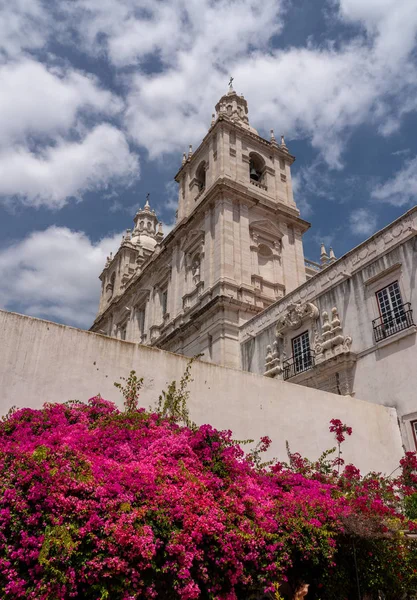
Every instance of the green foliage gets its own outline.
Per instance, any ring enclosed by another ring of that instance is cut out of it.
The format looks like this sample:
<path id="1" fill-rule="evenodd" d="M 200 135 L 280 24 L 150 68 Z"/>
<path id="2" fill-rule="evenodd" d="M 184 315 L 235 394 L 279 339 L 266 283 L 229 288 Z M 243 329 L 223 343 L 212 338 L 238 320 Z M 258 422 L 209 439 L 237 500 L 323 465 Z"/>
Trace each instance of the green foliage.
<path id="1" fill-rule="evenodd" d="M 168 385 L 167 391 L 163 391 L 159 398 L 156 411 L 162 418 L 169 418 L 194 430 L 196 429 L 196 424 L 192 422 L 189 416 L 189 411 L 187 404 L 190 392 L 187 390 L 189 383 L 193 381 L 191 377 L 191 370 L 192 364 L 202 355 L 197 355 L 189 360 L 185 371 L 180 380 L 179 386 L 175 380 Z"/>
<path id="2" fill-rule="evenodd" d="M 139 392 L 143 384 L 143 378 L 137 378 L 136 373 L 133 369 L 129 375 L 127 379 L 123 377 L 119 378 L 127 383 L 124 385 L 115 381 L 114 386 L 116 387 L 121 391 L 124 398 L 124 405 L 126 413 L 132 413 L 138 409 L 138 404 Z"/>
<path id="3" fill-rule="evenodd" d="M 405 497 L 404 500 L 405 509 L 405 513 L 408 519 L 417 521 L 417 493 L 414 493 L 410 495 Z"/>

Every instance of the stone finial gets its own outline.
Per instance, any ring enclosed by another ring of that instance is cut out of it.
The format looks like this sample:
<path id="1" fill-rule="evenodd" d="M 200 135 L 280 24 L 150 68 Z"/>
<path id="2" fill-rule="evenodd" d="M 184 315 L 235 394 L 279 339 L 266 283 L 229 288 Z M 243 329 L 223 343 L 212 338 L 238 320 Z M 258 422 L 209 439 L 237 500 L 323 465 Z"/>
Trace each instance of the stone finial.
<path id="1" fill-rule="evenodd" d="M 270 142 L 272 146 L 277 147 L 278 147 L 274 133 L 274 131 L 272 128 L 270 131 Z"/>
<path id="2" fill-rule="evenodd" d="M 185 164 L 187 160 L 187 156 L 185 152 L 183 154 L 182 161 L 182 165 L 186 165 Z"/>
<path id="3" fill-rule="evenodd" d="M 323 268 L 328 265 L 329 261 L 329 257 L 326 250 L 324 243 L 322 241 L 321 245 L 320 254 L 320 262 Z"/>
<path id="4" fill-rule="evenodd" d="M 215 123 L 216 117 L 215 113 L 212 113 L 211 125 L 212 127 Z"/>
<path id="5" fill-rule="evenodd" d="M 316 364 L 332 359 L 340 355 L 350 354 L 351 350 L 352 338 L 344 335 L 337 308 L 333 307 L 331 311 L 331 322 L 327 311 L 323 311 L 322 316 L 322 332 L 321 336 L 316 333 L 314 345 Z"/>
<path id="6" fill-rule="evenodd" d="M 336 257 L 335 255 L 332 247 L 330 247 L 329 252 L 329 264 L 331 264 L 335 262 L 336 261 Z"/>
<path id="7" fill-rule="evenodd" d="M 281 378 L 283 369 L 278 348 L 278 343 L 275 339 L 272 346 L 268 345 L 266 349 L 265 368 L 264 375 L 272 378 L 277 377 Z"/>
<path id="8" fill-rule="evenodd" d="M 145 207 L 144 205 L 144 210 L 149 210 L 150 212 L 150 206 L 149 201 L 150 193 L 147 193 Z"/>
<path id="9" fill-rule="evenodd" d="M 188 159 L 191 159 L 193 153 L 192 149 L 192 145 L 190 143 L 189 148 L 188 155 Z"/>
<path id="10" fill-rule="evenodd" d="M 281 135 L 281 144 L 280 146 L 282 151 L 288 152 L 288 149 L 286 145 L 284 135 Z"/>

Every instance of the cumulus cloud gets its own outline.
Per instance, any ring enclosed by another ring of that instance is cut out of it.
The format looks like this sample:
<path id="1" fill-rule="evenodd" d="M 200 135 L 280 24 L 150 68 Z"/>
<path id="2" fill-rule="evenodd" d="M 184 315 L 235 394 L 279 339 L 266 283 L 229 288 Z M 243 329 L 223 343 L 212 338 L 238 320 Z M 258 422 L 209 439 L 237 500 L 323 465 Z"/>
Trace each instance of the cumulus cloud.
<path id="1" fill-rule="evenodd" d="M 37 49 L 43 47 L 46 41 L 46 33 L 47 27 L 50 23 L 51 13 L 46 10 L 44 5 L 38 0 L 13 0 L 13 2 L 2 2 L 0 13 L 0 57 L 10 56 L 15 56 L 25 50 L 30 49 Z"/>
<path id="2" fill-rule="evenodd" d="M 123 102 L 112 93 L 100 88 L 96 78 L 69 68 L 51 67 L 29 58 L 24 58 L 17 61 L 11 61 L 0 66 L 0 85 L 2 92 L 0 98 L 0 128 L 2 132 L 0 145 L 8 147 L 17 142 L 30 141 L 33 136 L 40 136 L 53 139 L 56 134 L 64 134 L 73 128 L 82 114 L 91 114 L 113 116 L 122 110 Z"/>
<path id="3" fill-rule="evenodd" d="M 104 266 L 106 257 L 111 251 L 115 252 L 119 246 L 121 234 L 111 236 L 94 243 L 83 233 L 60 227 L 51 227 L 43 231 L 34 232 L 24 239 L 0 250 L 0 277 L 2 284 L 0 291 L 0 307 L 34 316 L 56 320 L 87 329 L 92 323 L 97 312 L 100 290 L 99 274 Z"/>
<path id="4" fill-rule="evenodd" d="M 359 236 L 363 237 L 367 237 L 371 235 L 376 231 L 377 225 L 377 219 L 376 215 L 369 210 L 364 208 L 360 208 L 353 211 L 350 215 L 350 228 L 352 233 Z"/>
<path id="5" fill-rule="evenodd" d="M 287 3 L 268 0 L 260 4 L 254 0 L 188 0 L 172 0 L 162 3 L 133 0 L 74 0 L 68 9 L 85 51 L 93 53 L 105 52 L 115 68 L 137 67 L 130 76 L 126 76 L 127 94 L 126 128 L 137 143 L 147 148 L 152 157 L 184 149 L 189 142 L 199 142 L 207 130 L 213 105 L 226 87 L 227 75 L 233 72 L 238 90 L 248 95 L 252 123 L 263 131 L 275 126 L 287 132 L 290 138 L 308 138 L 331 167 L 341 168 L 346 139 L 352 129 L 364 123 L 373 123 L 382 135 L 387 135 L 397 128 L 404 113 L 415 109 L 415 94 L 417 90 L 417 72 L 412 57 L 417 28 L 417 4 L 407 0 L 328 0 L 334 19 L 361 27 L 345 41 L 328 40 L 326 44 L 311 41 L 303 47 L 292 47 L 276 50 L 269 45 L 271 38 L 279 36 L 285 21 Z M 150 57 L 161 66 L 152 73 L 144 66 Z"/>
<path id="6" fill-rule="evenodd" d="M 97 78 L 58 60 L 48 53 L 41 62 L 24 51 L 46 47 L 49 36 L 58 33 L 59 27 L 53 19 L 53 9 L 47 10 L 44 2 L 19 0 L 6 5 L 0 16 L 0 40 L 0 128 L 0 201 L 9 205 L 19 202 L 35 206 L 43 205 L 52 208 L 61 208 L 72 196 L 80 200 L 86 191 L 103 188 L 114 182 L 129 183 L 139 175 L 137 155 L 130 150 L 125 133 L 116 124 L 124 108 L 124 101 L 113 92 L 103 88 Z"/>
<path id="7" fill-rule="evenodd" d="M 414 159 L 407 161 L 401 170 L 392 178 L 374 188 L 371 194 L 374 199 L 396 206 L 402 206 L 415 204 L 417 196 L 417 156 Z"/>
<path id="8" fill-rule="evenodd" d="M 0 196 L 18 198 L 24 203 L 33 206 L 45 205 L 50 208 L 62 208 L 71 197 L 79 197 L 85 191 L 106 188 L 111 182 L 127 183 L 138 174 L 139 167 L 137 158 L 131 154 L 124 135 L 117 129 L 107 124 L 101 124 L 87 134 L 82 140 L 75 142 L 61 140 L 54 145 L 34 153 L 22 146 L 11 149 L 0 150 Z"/>

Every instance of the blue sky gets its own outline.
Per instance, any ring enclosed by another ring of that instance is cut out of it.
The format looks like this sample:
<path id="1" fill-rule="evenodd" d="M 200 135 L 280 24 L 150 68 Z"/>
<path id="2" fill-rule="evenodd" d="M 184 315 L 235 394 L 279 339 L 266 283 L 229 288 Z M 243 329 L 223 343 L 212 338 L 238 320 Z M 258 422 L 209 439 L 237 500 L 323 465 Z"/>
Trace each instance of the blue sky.
<path id="1" fill-rule="evenodd" d="M 229 76 L 234 75 L 234 88 L 248 99 L 250 123 L 266 136 L 272 127 L 277 135 L 285 133 L 287 145 L 297 159 L 292 169 L 296 200 L 303 216 L 313 224 L 305 239 L 305 257 L 318 260 L 320 240 L 333 247 L 338 257 L 413 206 L 417 191 L 417 3 L 408 0 L 74 0 L 14 0 L 1 8 L 0 25 L 0 307 L 81 327 L 89 327 L 96 313 L 99 290 L 98 276 L 109 252 L 117 248 L 123 231 L 130 226 L 135 211 L 151 193 L 151 204 L 167 227 L 172 226 L 175 210 L 175 174 L 188 144 L 198 145 L 209 126 L 214 106 L 226 89 Z"/>

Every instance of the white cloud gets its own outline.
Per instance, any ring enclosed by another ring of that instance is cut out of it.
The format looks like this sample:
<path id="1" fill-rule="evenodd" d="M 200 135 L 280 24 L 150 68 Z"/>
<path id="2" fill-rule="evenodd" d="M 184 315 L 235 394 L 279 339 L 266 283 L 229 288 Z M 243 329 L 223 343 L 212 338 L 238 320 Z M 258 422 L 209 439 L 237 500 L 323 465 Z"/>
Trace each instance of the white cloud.
<path id="1" fill-rule="evenodd" d="M 407 161 L 402 169 L 392 178 L 388 180 L 374 189 L 371 194 L 374 199 L 396 206 L 401 206 L 415 204 L 417 197 L 417 156 L 414 159 Z"/>
<path id="2" fill-rule="evenodd" d="M 157 54 L 164 66 L 177 64 L 180 56 L 184 54 L 193 55 L 193 59 L 204 59 L 202 66 L 206 69 L 213 58 L 224 64 L 230 56 L 247 50 L 250 43 L 252 48 L 265 47 L 272 33 L 277 33 L 283 24 L 279 17 L 283 3 L 279 0 L 266 0 L 260 4 L 255 0 L 173 0 L 163 2 L 156 2 L 149 0 L 74 0 L 67 8 L 67 13 L 78 30 L 85 49 L 93 53 L 105 50 L 115 66 L 123 66 L 136 64 L 150 55 Z"/>
<path id="3" fill-rule="evenodd" d="M 37 0 L 14 0 L 11 2 L 6 1 L 0 3 L 0 57 L 9 55 L 16 56 L 26 49 L 34 49 L 43 47 L 46 41 L 46 31 L 48 24 L 50 25 L 51 15 L 45 9 L 41 2 Z"/>
<path id="4" fill-rule="evenodd" d="M 353 234 L 364 237 L 367 237 L 371 235 L 376 231 L 377 225 L 377 216 L 367 209 L 363 208 L 359 208 L 351 212 L 350 217 L 350 228 Z"/>
<path id="5" fill-rule="evenodd" d="M 18 61 L 12 61 L 0 67 L 0 127 L 1 133 L 0 146 L 9 146 L 13 143 L 30 140 L 31 136 L 44 136 L 49 138 L 69 131 L 78 124 L 78 119 L 82 113 L 113 116 L 123 109 L 123 102 L 109 91 L 101 89 L 96 79 L 73 69 L 49 68 L 44 64 L 28 58 L 24 58 Z"/>
<path id="6" fill-rule="evenodd" d="M 366 10 L 358 0 L 340 0 L 338 17 L 364 26 L 362 32 L 346 42 L 335 44 L 330 39 L 326 45 L 316 45 L 312 42 L 305 47 L 266 51 L 264 47 L 271 35 L 279 33 L 282 23 L 279 4 L 257 3 L 256 9 L 249 0 L 243 3 L 236 21 L 227 17 L 233 13 L 234 3 L 221 2 L 215 28 L 210 27 L 214 20 L 209 6 L 201 1 L 197 22 L 190 15 L 179 24 L 184 41 L 178 33 L 178 21 L 173 22 L 169 41 L 159 49 L 165 63 L 162 71 L 156 74 L 137 72 L 132 76 L 126 121 L 127 128 L 136 141 L 148 149 L 152 157 L 173 151 L 181 152 L 189 142 L 198 143 L 207 130 L 213 105 L 226 87 L 226 70 L 235 76 L 236 89 L 248 96 L 251 122 L 262 130 L 268 130 L 271 126 L 286 132 L 289 138 L 308 138 L 331 167 L 340 168 L 348 134 L 363 123 L 373 124 L 382 135 L 388 135 L 399 126 L 402 117 L 406 112 L 416 109 L 417 71 L 412 56 L 417 28 L 417 3 L 400 0 L 373 1 Z M 178 41 L 173 52 L 170 45 L 173 38 Z M 213 3 L 214 12 L 219 4 Z M 110 32 L 108 42 L 113 39 Z"/>
<path id="7" fill-rule="evenodd" d="M 34 154 L 24 147 L 18 147 L 8 150 L 0 150 L 0 195 L 6 198 L 18 196 L 23 203 L 35 206 L 45 205 L 50 208 L 62 208 L 71 197 L 80 197 L 85 191 L 105 188 L 116 179 L 118 183 L 129 182 L 138 175 L 139 169 L 137 158 L 131 154 L 124 135 L 117 129 L 107 124 L 101 124 L 87 134 L 81 141 L 71 142 L 62 140 Z"/>
<path id="8" fill-rule="evenodd" d="M 34 232 L 23 240 L 15 243 L 0 251 L 0 279 L 2 283 L 0 294 L 0 306 L 9 310 L 14 310 L 42 318 L 54 319 L 86 329 L 92 324 L 97 312 L 100 293 L 100 284 L 98 276 L 104 266 L 107 255 L 118 248 L 121 238 L 121 234 L 105 238 L 95 244 L 82 232 L 76 232 L 60 227 L 51 227 L 43 231 Z"/>
<path id="9" fill-rule="evenodd" d="M 128 183 L 139 174 L 137 155 L 131 152 L 124 133 L 109 123 L 93 124 L 102 117 L 115 116 L 123 107 L 123 102 L 111 92 L 102 89 L 95 78 L 72 69 L 50 68 L 31 59 L 24 58 L 18 61 L 12 61 L 0 67 L 0 129 L 2 133 L 0 140 L 0 196 L 8 205 L 20 201 L 27 205 L 60 208 L 72 197 L 81 198 L 85 191 L 104 188 L 112 182 Z"/>

